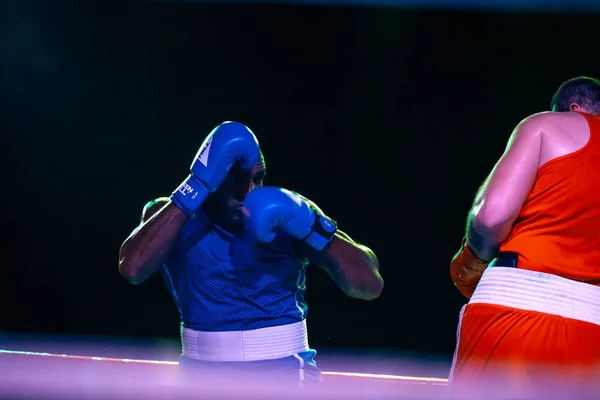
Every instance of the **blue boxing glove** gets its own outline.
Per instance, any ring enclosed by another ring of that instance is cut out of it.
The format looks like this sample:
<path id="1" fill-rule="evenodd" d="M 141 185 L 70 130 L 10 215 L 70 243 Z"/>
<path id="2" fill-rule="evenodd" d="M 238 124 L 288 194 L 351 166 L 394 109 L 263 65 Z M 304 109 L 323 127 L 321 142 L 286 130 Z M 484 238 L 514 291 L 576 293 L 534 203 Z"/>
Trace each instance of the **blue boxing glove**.
<path id="1" fill-rule="evenodd" d="M 252 169 L 258 161 L 260 156 L 260 150 L 258 142 L 252 131 L 243 124 L 228 121 L 219 125 L 207 136 L 190 167 L 191 173 L 173 193 L 170 198 L 172 202 L 182 210 L 186 215 L 191 216 L 198 210 L 208 195 L 212 193 L 223 183 L 232 167 L 237 163 L 243 169 Z"/>
<path id="2" fill-rule="evenodd" d="M 337 227 L 336 222 L 324 215 L 321 210 L 305 198 L 295 193 L 285 189 L 274 187 L 262 187 L 254 190 L 247 195 L 242 207 L 242 217 L 246 227 L 259 241 L 269 243 L 275 238 L 277 231 L 283 231 L 300 240 L 305 242 L 316 250 L 322 250 L 333 240 Z"/>

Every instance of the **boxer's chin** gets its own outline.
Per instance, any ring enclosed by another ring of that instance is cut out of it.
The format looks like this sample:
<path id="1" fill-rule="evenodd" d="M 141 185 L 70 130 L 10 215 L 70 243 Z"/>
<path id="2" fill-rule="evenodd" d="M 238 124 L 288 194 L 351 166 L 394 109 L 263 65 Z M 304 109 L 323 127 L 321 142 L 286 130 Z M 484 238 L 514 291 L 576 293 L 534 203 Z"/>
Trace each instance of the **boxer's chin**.
<path id="1" fill-rule="evenodd" d="M 244 226 L 242 216 L 241 207 L 236 207 L 231 209 L 230 208 L 228 215 L 228 222 L 231 228 L 237 231 L 238 230 L 243 230 Z"/>

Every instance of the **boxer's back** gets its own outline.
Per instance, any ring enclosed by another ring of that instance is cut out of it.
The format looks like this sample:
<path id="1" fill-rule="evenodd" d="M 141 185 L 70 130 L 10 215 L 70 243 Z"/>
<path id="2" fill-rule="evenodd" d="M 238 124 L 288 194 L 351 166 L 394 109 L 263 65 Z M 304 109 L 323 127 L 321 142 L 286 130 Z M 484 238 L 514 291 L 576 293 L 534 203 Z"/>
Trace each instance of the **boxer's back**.
<path id="1" fill-rule="evenodd" d="M 184 326 L 199 331 L 239 331 L 283 325 L 302 321 L 306 315 L 307 307 L 304 299 L 306 262 L 295 255 L 292 239 L 287 236 L 278 236 L 272 243 L 257 245 L 249 235 L 233 235 L 212 224 L 203 214 L 197 213 L 198 217 L 188 221 L 177 241 L 169 258 L 160 271 L 179 309 Z"/>
<path id="2" fill-rule="evenodd" d="M 519 268 L 549 273 L 584 282 L 600 285 L 600 117 L 576 113 L 552 113 L 548 118 L 548 128 L 543 132 L 540 166 L 536 180 L 516 221 L 509 237 L 501 246 L 500 251 L 509 251 L 519 253 Z"/>

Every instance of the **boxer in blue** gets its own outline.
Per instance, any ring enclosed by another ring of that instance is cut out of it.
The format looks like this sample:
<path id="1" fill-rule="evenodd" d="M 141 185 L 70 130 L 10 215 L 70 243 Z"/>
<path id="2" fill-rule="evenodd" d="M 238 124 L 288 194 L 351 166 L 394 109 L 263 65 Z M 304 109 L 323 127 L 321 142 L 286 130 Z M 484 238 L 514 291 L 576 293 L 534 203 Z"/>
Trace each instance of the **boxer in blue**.
<path id="1" fill-rule="evenodd" d="M 325 270 L 346 295 L 369 301 L 379 296 L 383 287 L 376 256 L 369 248 L 355 242 L 312 202 L 297 193 L 282 188 L 262 186 L 267 167 L 256 137 L 248 127 L 236 122 L 226 122 L 216 127 L 206 138 L 191 165 L 191 173 L 169 198 L 157 198 L 144 207 L 140 224 L 125 241 L 120 250 L 119 271 L 130 283 L 139 284 L 159 270 L 180 313 L 182 349 L 180 364 L 181 370 L 199 372 L 199 378 L 215 375 L 234 376 L 237 382 L 247 376 L 258 380 L 262 377 L 296 383 L 320 382 L 320 372 L 314 360 L 316 352 L 309 347 L 306 326 L 307 305 L 304 297 L 306 268 L 311 263 Z"/>

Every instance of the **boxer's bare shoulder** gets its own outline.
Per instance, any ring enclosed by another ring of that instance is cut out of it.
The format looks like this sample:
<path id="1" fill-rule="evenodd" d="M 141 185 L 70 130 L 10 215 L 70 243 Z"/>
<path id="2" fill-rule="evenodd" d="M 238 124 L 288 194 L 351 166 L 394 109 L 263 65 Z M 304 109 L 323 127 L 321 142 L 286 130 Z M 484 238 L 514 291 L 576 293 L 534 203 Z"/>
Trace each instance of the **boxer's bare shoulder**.
<path id="1" fill-rule="evenodd" d="M 516 128 L 509 142 L 509 146 L 520 138 L 539 136 L 540 140 L 536 142 L 540 145 L 539 160 L 539 167 L 554 159 L 570 154 L 579 150 L 585 146 L 589 140 L 590 136 L 590 128 L 585 117 L 579 113 L 575 112 L 542 112 L 531 115 L 520 122 Z"/>
<path id="2" fill-rule="evenodd" d="M 577 112 L 548 112 L 537 114 L 531 121 L 542 134 L 540 158 L 540 167 L 549 161 L 575 152 L 581 149 L 588 143 L 590 136 L 590 127 L 585 117 Z"/>
<path id="3" fill-rule="evenodd" d="M 589 141 L 590 129 L 584 116 L 575 112 L 544 112 L 529 116 L 520 122 L 514 130 L 508 142 L 505 152 L 482 187 L 476 198 L 474 206 L 475 213 L 480 224 L 491 226 L 501 225 L 515 220 L 529 193 L 535 181 L 540 167 L 549 161 L 572 153 L 582 148 Z"/>

